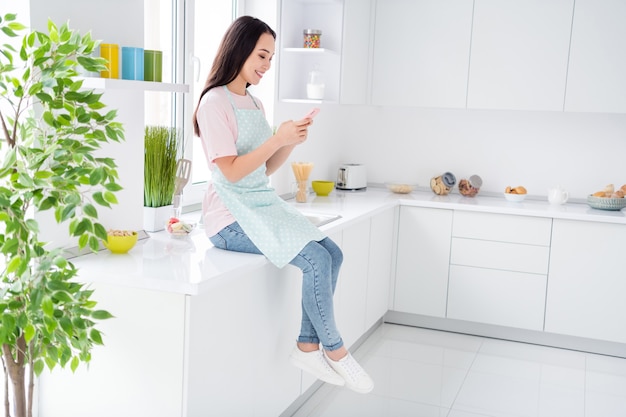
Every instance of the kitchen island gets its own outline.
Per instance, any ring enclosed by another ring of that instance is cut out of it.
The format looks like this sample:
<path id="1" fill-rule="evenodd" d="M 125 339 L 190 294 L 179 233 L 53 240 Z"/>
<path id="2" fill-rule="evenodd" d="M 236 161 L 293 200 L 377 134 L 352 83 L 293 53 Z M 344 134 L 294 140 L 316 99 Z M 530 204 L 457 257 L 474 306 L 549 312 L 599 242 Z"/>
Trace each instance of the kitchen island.
<path id="1" fill-rule="evenodd" d="M 552 343 L 539 340 L 543 333 L 566 344 L 582 339 L 590 349 L 609 349 L 613 353 L 625 352 L 626 336 L 617 324 L 624 315 L 614 299 L 624 292 L 614 274 L 595 272 L 593 280 L 600 289 L 590 295 L 606 298 L 582 309 L 578 304 L 590 290 L 588 275 L 580 265 L 599 254 L 576 245 L 598 232 L 603 235 L 604 265 L 609 268 L 618 261 L 611 251 L 624 246 L 625 213 L 594 210 L 584 204 L 548 205 L 546 201 L 528 199 L 522 203 L 509 203 L 499 196 L 463 197 L 457 194 L 440 197 L 429 191 L 416 191 L 402 196 L 372 185 L 364 192 L 334 192 L 328 197 L 310 196 L 308 203 L 291 203 L 312 217 L 342 216 L 320 227 L 344 249 L 345 261 L 336 293 L 337 319 L 348 346 L 356 346 L 384 317 L 395 322 L 505 337 L 520 341 L 533 336 L 538 343 Z M 75 258 L 80 280 L 91 284 L 100 307 L 111 311 L 117 318 L 101 323 L 105 346 L 94 349 L 92 364 L 73 375 L 68 371 L 44 372 L 39 383 L 39 416 L 173 416 L 240 415 L 277 416 L 307 390 L 314 388 L 315 380 L 291 366 L 287 358 L 297 335 L 300 317 L 300 276 L 296 267 L 275 268 L 263 256 L 228 252 L 214 248 L 199 226 L 187 239 L 173 239 L 165 232 L 153 233 L 125 255 L 113 255 L 105 251 Z M 535 271 L 515 263 L 494 267 L 488 257 L 472 265 L 453 254 L 460 243 L 491 248 L 505 254 L 511 248 L 551 254 Z M 496 298 L 502 294 L 484 291 L 495 271 L 502 271 L 505 280 L 523 291 L 516 291 L 504 305 Z M 521 238 L 525 225 L 535 225 L 550 237 L 528 242 Z M 517 226 L 511 243 L 497 233 L 503 223 Z M 470 300 L 483 303 L 491 297 L 496 310 L 478 309 Z M 528 309 L 533 319 L 516 321 L 516 315 L 526 314 L 524 300 L 534 300 Z M 491 321 L 491 314 L 512 318 L 510 324 Z M 465 292 L 467 299 L 459 299 L 458 293 L 474 283 L 479 290 Z M 458 229 L 459 224 L 484 224 L 475 230 Z M 418 300 L 421 290 L 432 295 L 426 304 Z M 566 284 L 569 280 L 578 286 L 572 293 Z M 571 261 L 570 251 L 577 251 L 578 260 Z M 199 215 L 192 212 L 187 219 L 195 221 Z M 579 315 L 573 326 L 569 315 Z M 67 392 L 72 392 L 72 403 L 67 403 Z M 449 278 L 455 282 L 448 292 Z"/>

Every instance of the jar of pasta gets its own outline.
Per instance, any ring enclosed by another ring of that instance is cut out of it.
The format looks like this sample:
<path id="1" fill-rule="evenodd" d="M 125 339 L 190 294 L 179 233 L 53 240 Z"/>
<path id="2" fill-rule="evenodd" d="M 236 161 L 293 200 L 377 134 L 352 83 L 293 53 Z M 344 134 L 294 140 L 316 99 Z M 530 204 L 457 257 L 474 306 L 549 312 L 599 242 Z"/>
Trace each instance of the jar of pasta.
<path id="1" fill-rule="evenodd" d="M 303 31 L 304 37 L 304 48 L 320 48 L 320 39 L 322 34 L 322 30 L 312 29 L 306 29 Z"/>

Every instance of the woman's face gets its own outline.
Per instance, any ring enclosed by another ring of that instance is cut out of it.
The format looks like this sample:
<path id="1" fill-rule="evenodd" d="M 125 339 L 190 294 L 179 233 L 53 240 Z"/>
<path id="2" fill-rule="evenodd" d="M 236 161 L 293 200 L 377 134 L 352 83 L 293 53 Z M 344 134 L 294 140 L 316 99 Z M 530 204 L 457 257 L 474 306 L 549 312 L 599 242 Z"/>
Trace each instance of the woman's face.
<path id="1" fill-rule="evenodd" d="M 241 78 L 246 82 L 252 85 L 257 85 L 266 72 L 271 68 L 271 61 L 274 55 L 275 49 L 275 41 L 272 35 L 268 33 L 264 33 L 260 37 L 253 51 L 245 62 L 237 78 Z"/>

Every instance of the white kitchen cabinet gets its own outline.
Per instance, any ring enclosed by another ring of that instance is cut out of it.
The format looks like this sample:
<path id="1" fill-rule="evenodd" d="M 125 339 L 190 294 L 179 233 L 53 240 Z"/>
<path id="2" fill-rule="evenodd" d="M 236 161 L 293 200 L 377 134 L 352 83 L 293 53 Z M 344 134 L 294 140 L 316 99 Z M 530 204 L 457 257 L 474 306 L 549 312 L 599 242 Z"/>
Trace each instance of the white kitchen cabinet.
<path id="1" fill-rule="evenodd" d="M 621 0 L 576 0 L 571 39 L 571 48 L 568 71 L 565 111 L 598 112 L 626 112 L 626 56 L 623 52 L 626 48 L 626 3 Z"/>
<path id="2" fill-rule="evenodd" d="M 467 102 L 467 107 L 471 109 L 493 109 L 563 111 L 573 8 L 574 0 L 553 0 L 549 1 L 537 0 L 476 0 L 474 8 Z"/>
<path id="3" fill-rule="evenodd" d="M 372 103 L 376 105 L 437 107 L 450 108 L 465 108 L 472 22 L 473 0 L 450 0 L 443 2 L 436 0 L 386 0 L 376 2 L 375 32 L 372 89 Z"/>
<path id="4" fill-rule="evenodd" d="M 370 100 L 370 88 L 372 47 L 374 32 L 373 28 L 374 0 L 344 0 L 343 44 L 342 48 L 341 65 L 340 104 L 367 104 Z"/>
<path id="5" fill-rule="evenodd" d="M 392 309 L 396 311 L 439 317 L 445 317 L 447 297 L 451 231 L 452 227 L 452 210 L 411 207 L 404 206 L 400 208 L 394 302 Z"/>
<path id="6" fill-rule="evenodd" d="M 291 265 L 279 270 L 269 263 L 251 272 L 246 271 L 231 277 L 209 291 L 188 298 L 186 348 L 187 358 L 184 364 L 186 377 L 186 399 L 183 417 L 219 416 L 277 416 L 301 394 L 302 372 L 291 364 L 288 357 L 296 342 L 300 327 L 301 309 L 301 271 Z"/>
<path id="7" fill-rule="evenodd" d="M 344 256 L 344 262 L 341 269 L 335 297 L 336 303 L 335 315 L 338 328 L 341 333 L 345 346 L 350 348 L 366 330 L 367 291 L 369 259 L 364 255 L 369 253 L 370 239 L 370 219 L 366 218 L 343 229 L 341 246 Z"/>
<path id="8" fill-rule="evenodd" d="M 626 292 L 626 281 L 624 271 L 624 248 L 626 248 L 626 225 L 554 219 L 548 286 L 545 331 L 622 343 L 626 343 L 626 327 L 623 322 L 626 315 L 626 304 L 624 300 Z"/>
<path id="9" fill-rule="evenodd" d="M 396 226 L 396 218 L 397 208 L 389 209 L 371 218 L 369 246 L 367 292 L 365 326 L 365 330 L 371 328 L 389 309 L 389 297 L 390 285 L 394 247 L 394 242 Z"/>
<path id="10" fill-rule="evenodd" d="M 339 87 L 341 64 L 343 12 L 343 0 L 283 0 L 281 5 L 278 89 L 278 99 L 284 101 L 295 101 L 299 102 L 316 101 L 308 99 L 306 86 L 309 72 L 313 70 L 322 72 L 324 84 L 324 101 L 337 102 L 339 98 Z M 320 40 L 320 48 L 304 48 L 304 29 L 314 29 L 323 31 Z"/>
<path id="11" fill-rule="evenodd" d="M 493 269 L 471 267 L 451 264 L 450 269 L 450 284 L 448 296 L 448 303 L 447 318 L 519 328 L 529 329 L 543 331 L 544 310 L 546 286 L 546 275 L 533 274 Z"/>
<path id="12" fill-rule="evenodd" d="M 498 214 L 476 213 L 460 211 L 455 211 L 450 256 L 450 269 L 447 310 L 448 318 L 543 331 L 547 278 L 550 249 L 551 219 Z"/>
<path id="13" fill-rule="evenodd" d="M 183 373 L 186 295 L 131 288 L 122 288 L 115 284 L 91 284 L 98 307 L 107 310 L 116 317 L 100 322 L 97 327 L 103 334 L 104 346 L 96 346 L 92 351 L 92 361 L 87 365 L 81 365 L 74 374 L 68 367 L 44 372 L 39 379 L 38 390 L 38 401 L 39 417 L 103 417 L 118 416 L 122 417 L 139 416 L 169 417 L 180 416 L 183 405 Z M 132 258 L 120 255 L 110 273 L 120 273 L 123 262 L 132 262 Z"/>

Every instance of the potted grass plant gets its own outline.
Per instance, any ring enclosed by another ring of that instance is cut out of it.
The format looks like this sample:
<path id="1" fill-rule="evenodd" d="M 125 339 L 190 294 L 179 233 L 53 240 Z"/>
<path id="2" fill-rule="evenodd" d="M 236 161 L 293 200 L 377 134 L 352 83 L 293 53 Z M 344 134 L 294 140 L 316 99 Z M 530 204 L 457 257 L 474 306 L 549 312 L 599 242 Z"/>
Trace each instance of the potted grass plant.
<path id="1" fill-rule="evenodd" d="M 104 69 L 105 60 L 90 56 L 98 42 L 69 28 L 67 24 L 58 26 L 49 20 L 47 32 L 31 31 L 17 43 L 18 35 L 25 27 L 16 21 L 16 14 L 6 14 L 0 17 L 0 261 L 0 353 L 4 370 L 5 417 L 32 417 L 36 377 L 46 368 L 69 366 L 73 371 L 83 362 L 90 362 L 92 345 L 102 344 L 102 336 L 95 326 L 98 320 L 112 317 L 107 311 L 97 310 L 92 291 L 76 280 L 78 271 L 60 249 L 53 249 L 39 239 L 39 225 L 34 213 L 52 210 L 58 223 L 66 222 L 71 236 L 77 237 L 79 247 L 97 251 L 107 232 L 98 221 L 98 207 L 108 207 L 117 202 L 115 192 L 121 190 L 114 161 L 98 152 L 103 144 L 123 140 L 123 130 L 114 111 L 106 111 L 100 94 L 84 89 L 78 75 L 82 70 L 97 71 Z"/>
<path id="2" fill-rule="evenodd" d="M 144 230 L 154 232 L 164 229 L 166 222 L 173 212 L 172 202 L 175 188 L 177 161 L 182 147 L 179 131 L 175 128 L 163 126 L 146 126 L 144 140 L 145 153 L 144 158 Z"/>

